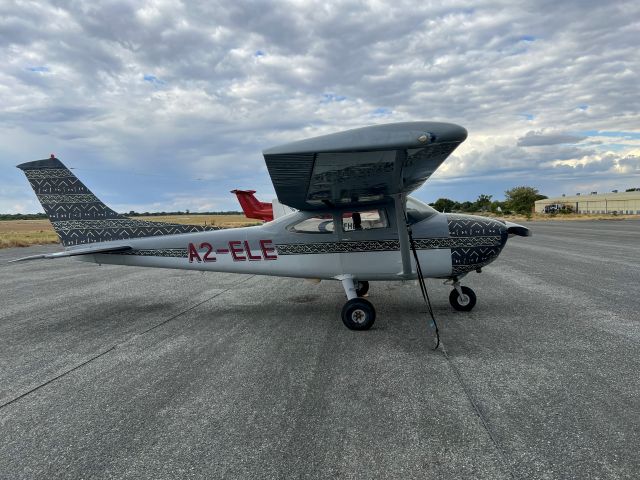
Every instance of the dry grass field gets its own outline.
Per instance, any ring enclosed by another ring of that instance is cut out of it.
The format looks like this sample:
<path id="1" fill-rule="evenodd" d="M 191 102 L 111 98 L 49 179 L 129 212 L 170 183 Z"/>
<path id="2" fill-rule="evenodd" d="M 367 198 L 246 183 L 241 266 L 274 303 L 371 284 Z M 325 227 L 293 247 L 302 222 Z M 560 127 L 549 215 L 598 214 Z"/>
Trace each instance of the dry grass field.
<path id="1" fill-rule="evenodd" d="M 196 225 L 212 226 L 216 226 L 224 228 L 234 228 L 246 226 L 258 225 L 263 223 L 257 220 L 248 218 L 241 214 L 236 214 L 232 215 L 176 215 L 140 217 L 130 217 L 140 220 Z"/>
<path id="2" fill-rule="evenodd" d="M 14 220 L 0 221 L 0 248 L 17 247 L 44 244 L 57 243 L 59 240 L 49 221 L 44 219 L 37 220 Z"/>
<path id="3" fill-rule="evenodd" d="M 58 243 L 59 239 L 48 220 L 44 219 L 36 220 L 14 220 L 0 221 L 0 248 L 18 247 L 42 244 Z M 131 217 L 138 219 L 151 221 L 210 226 L 216 226 L 226 228 L 233 228 L 261 224 L 256 220 L 247 218 L 243 215 L 177 215 L 169 216 Z"/>

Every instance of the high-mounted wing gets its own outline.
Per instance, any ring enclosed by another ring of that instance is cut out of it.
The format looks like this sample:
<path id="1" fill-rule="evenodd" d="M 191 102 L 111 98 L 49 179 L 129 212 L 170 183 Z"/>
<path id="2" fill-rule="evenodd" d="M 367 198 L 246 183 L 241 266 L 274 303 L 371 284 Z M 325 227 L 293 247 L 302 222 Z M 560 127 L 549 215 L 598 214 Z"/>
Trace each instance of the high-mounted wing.
<path id="1" fill-rule="evenodd" d="M 263 154 L 280 203 L 302 210 L 324 209 L 328 206 L 345 206 L 365 204 L 401 193 L 409 193 L 423 184 L 439 166 L 467 137 L 467 130 L 455 124 L 432 122 L 407 122 L 366 127 L 312 138 L 267 149 Z"/>

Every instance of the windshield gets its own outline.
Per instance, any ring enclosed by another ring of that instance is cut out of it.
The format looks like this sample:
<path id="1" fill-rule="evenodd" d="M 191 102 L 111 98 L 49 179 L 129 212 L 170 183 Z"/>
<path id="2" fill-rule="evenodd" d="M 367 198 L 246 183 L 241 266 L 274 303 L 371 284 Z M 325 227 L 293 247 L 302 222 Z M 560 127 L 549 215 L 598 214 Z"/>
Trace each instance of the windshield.
<path id="1" fill-rule="evenodd" d="M 425 203 L 411 197 L 407 197 L 407 202 L 406 206 L 407 218 L 409 225 L 415 224 L 432 216 L 438 213 L 437 211 Z"/>

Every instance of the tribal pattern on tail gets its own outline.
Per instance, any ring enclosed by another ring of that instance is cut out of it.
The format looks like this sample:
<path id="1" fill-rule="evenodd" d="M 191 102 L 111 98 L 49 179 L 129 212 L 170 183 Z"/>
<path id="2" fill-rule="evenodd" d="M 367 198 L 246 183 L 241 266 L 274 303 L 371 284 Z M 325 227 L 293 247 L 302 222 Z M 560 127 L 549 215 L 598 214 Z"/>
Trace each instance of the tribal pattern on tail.
<path id="1" fill-rule="evenodd" d="M 24 172 L 64 246 L 76 245 L 115 240 L 204 231 L 217 229 L 217 227 L 209 227 L 133 220 L 119 214 L 108 207 L 95 196 L 79 179 L 56 158 L 26 163 L 19 166 Z"/>

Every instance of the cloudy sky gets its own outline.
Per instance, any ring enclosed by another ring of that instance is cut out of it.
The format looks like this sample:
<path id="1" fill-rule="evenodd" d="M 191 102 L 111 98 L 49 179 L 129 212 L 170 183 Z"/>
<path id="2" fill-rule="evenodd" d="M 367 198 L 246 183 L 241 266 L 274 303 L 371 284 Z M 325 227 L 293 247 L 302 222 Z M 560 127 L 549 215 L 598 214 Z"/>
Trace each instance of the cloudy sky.
<path id="1" fill-rule="evenodd" d="M 239 209 L 229 189 L 253 188 L 266 200 L 275 195 L 260 152 L 267 147 L 312 136 L 379 123 L 420 120 L 450 121 L 469 130 L 468 139 L 415 195 L 430 202 L 441 196 L 470 201 L 483 192 L 502 200 L 505 188 L 530 184 L 548 195 L 640 187 L 640 2 L 636 1 L 434 1 L 219 1 L 3 1 L 0 5 L 0 212 L 34 212 L 42 210 L 16 164 L 57 154 L 102 199 L 119 211 L 204 210 Z"/>

